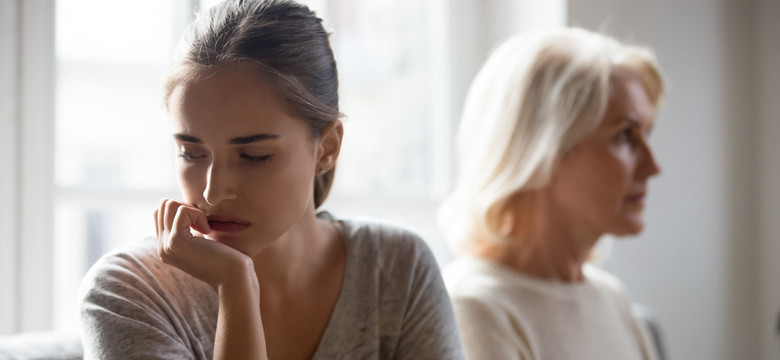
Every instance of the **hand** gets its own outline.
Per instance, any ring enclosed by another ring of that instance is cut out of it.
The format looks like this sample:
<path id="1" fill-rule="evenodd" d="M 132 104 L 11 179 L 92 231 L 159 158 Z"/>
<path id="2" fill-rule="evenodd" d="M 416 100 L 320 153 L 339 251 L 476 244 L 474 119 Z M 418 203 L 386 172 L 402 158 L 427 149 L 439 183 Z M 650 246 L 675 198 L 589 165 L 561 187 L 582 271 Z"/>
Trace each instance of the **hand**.
<path id="1" fill-rule="evenodd" d="M 159 208 L 154 211 L 159 256 L 164 263 L 172 265 L 207 283 L 216 290 L 230 282 L 251 280 L 248 283 L 256 283 L 256 276 L 251 258 L 237 250 L 218 242 L 204 238 L 203 234 L 211 233 L 206 214 L 197 208 L 168 199 L 162 199 Z"/>

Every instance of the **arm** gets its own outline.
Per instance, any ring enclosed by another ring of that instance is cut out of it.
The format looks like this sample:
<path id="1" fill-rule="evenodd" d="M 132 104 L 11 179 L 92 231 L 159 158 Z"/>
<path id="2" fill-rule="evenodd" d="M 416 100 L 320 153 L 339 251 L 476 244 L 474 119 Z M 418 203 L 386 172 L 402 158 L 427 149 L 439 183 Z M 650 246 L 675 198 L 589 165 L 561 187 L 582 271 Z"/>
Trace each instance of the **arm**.
<path id="1" fill-rule="evenodd" d="M 421 239 L 417 239 L 420 243 L 415 255 L 416 259 L 412 265 L 411 280 L 400 336 L 395 358 L 400 359 L 466 359 L 457 329 L 451 304 L 445 288 L 435 259 L 428 248 Z"/>
<path id="2" fill-rule="evenodd" d="M 252 259 L 246 255 L 226 245 L 202 237 L 201 233 L 208 234 L 210 230 L 205 213 L 195 208 L 165 199 L 155 214 L 159 253 L 162 260 L 207 283 L 218 292 L 219 309 L 213 359 L 267 359 L 266 346 L 260 311 L 260 290 Z"/>
<path id="3" fill-rule="evenodd" d="M 88 273 L 83 280 L 80 291 L 81 303 L 81 333 L 85 359 L 186 359 L 203 358 L 207 351 L 195 344 L 193 340 L 180 331 L 182 327 L 175 315 L 165 311 L 163 298 L 155 289 L 156 285 L 141 275 L 145 269 L 139 266 L 137 259 L 124 254 L 101 259 Z"/>
<path id="4" fill-rule="evenodd" d="M 253 267 L 249 266 L 244 276 L 237 276 L 235 281 L 228 283 L 224 283 L 218 286 L 219 310 L 215 342 L 214 359 L 266 359 L 264 331 L 260 311 L 260 294 L 256 275 Z"/>

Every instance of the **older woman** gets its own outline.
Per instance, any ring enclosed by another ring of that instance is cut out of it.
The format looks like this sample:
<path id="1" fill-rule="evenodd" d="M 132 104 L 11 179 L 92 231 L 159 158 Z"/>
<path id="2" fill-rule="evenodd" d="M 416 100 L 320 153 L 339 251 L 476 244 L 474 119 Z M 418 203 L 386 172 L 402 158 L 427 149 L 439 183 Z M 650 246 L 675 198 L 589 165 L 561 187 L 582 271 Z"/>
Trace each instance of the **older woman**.
<path id="1" fill-rule="evenodd" d="M 459 181 L 455 192 L 442 209 L 443 224 L 464 255 L 449 264 L 445 276 L 466 350 L 470 359 L 657 359 L 657 354 L 642 323 L 632 316 L 630 301 L 619 281 L 613 276 L 587 263 L 592 250 L 602 234 L 634 235 L 643 229 L 643 214 L 648 179 L 660 172 L 648 140 L 665 87 L 653 55 L 648 49 L 620 44 L 610 37 L 580 29 L 563 29 L 550 32 L 518 35 L 500 46 L 481 69 L 468 94 L 459 135 Z"/>

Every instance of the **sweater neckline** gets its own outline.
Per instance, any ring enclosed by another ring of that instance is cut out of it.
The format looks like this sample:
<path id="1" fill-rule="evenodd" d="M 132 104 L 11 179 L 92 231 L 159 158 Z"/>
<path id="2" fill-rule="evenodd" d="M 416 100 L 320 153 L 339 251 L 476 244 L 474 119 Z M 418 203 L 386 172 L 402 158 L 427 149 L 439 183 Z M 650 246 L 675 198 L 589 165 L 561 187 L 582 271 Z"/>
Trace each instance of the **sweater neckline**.
<path id="1" fill-rule="evenodd" d="M 594 278 L 598 276 L 593 265 L 587 263 L 583 265 L 583 273 L 586 279 L 581 282 L 566 282 L 555 279 L 547 279 L 535 276 L 518 271 L 502 264 L 472 255 L 464 255 L 463 260 L 485 273 L 502 280 L 507 286 L 524 288 L 565 300 L 570 300 L 594 292 L 597 288 Z"/>

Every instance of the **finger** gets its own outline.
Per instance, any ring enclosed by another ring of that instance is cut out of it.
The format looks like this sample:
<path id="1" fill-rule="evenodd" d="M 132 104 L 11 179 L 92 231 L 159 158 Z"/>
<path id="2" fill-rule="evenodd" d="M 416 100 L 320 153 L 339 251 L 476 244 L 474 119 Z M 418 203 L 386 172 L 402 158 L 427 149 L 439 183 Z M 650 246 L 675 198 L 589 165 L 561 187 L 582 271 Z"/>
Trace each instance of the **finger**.
<path id="1" fill-rule="evenodd" d="M 156 219 L 157 228 L 158 246 L 158 254 L 162 257 L 164 253 L 164 249 L 167 235 L 165 232 L 164 221 L 165 207 L 168 200 L 164 198 L 160 202 L 158 209 L 155 213 L 157 218 Z"/>
<path id="2" fill-rule="evenodd" d="M 155 209 L 153 212 L 153 217 L 155 232 L 156 235 L 159 239 L 159 233 L 158 214 L 158 209 Z"/>
<path id="3" fill-rule="evenodd" d="M 171 233 L 175 227 L 173 223 L 178 209 L 182 204 L 176 201 L 170 199 L 166 201 L 164 208 L 165 214 L 164 212 L 163 221 L 164 229 L 167 233 Z"/>
<path id="4" fill-rule="evenodd" d="M 165 205 L 168 199 L 162 199 L 159 203 L 158 208 L 155 212 L 156 216 L 156 226 L 158 238 L 160 241 L 163 237 L 165 228 L 164 227 L 164 221 L 163 221 L 165 209 Z"/>
<path id="5" fill-rule="evenodd" d="M 190 226 L 192 228 L 196 231 L 202 234 L 207 234 L 211 232 L 211 229 L 208 220 L 207 215 L 202 211 L 198 209 L 193 209 L 197 212 L 194 215 L 194 219 L 192 219 L 193 215 L 190 215 L 191 219 L 193 220 Z"/>
<path id="6" fill-rule="evenodd" d="M 206 214 L 202 210 L 184 205 L 178 208 L 175 217 L 173 227 L 176 234 L 189 233 L 191 237 L 191 228 L 201 233 L 208 233 L 211 231 Z"/>

